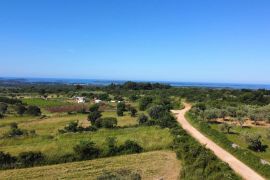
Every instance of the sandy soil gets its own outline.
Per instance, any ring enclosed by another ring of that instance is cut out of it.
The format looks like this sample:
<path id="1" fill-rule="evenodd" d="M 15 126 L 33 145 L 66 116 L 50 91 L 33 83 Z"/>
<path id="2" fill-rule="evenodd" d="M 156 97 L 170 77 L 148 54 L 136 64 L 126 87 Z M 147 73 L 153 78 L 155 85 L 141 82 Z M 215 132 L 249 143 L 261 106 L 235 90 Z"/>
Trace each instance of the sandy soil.
<path id="1" fill-rule="evenodd" d="M 215 155 L 223 161 L 229 164 L 230 167 L 237 173 L 245 179 L 248 180 L 263 180 L 264 178 L 257 173 L 246 165 L 240 161 L 228 152 L 223 149 L 211 140 L 209 139 L 192 126 L 186 119 L 184 115 L 185 115 L 185 113 L 191 109 L 191 105 L 186 103 L 184 109 L 182 110 L 173 110 L 172 112 L 176 114 L 177 118 L 177 120 L 180 124 L 188 133 L 202 144 L 206 146 L 206 148 L 210 149 Z"/>

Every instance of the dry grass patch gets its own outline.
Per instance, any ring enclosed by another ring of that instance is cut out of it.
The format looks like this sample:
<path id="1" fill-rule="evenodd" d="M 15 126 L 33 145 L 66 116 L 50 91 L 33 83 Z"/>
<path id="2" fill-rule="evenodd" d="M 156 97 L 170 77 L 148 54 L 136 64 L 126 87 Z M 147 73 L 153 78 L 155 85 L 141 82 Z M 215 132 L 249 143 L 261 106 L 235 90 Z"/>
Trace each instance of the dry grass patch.
<path id="1" fill-rule="evenodd" d="M 72 163 L 63 164 L 48 166 L 39 167 L 24 169 L 12 170 L 0 171 L 0 175 L 1 179 L 55 179 L 95 179 L 104 172 L 109 172 L 123 170 L 123 169 L 132 171 L 133 172 L 139 172 L 143 179 L 168 179 L 172 180 L 177 179 L 180 173 L 180 162 L 176 158 L 175 153 L 170 151 L 156 151 L 146 153 L 131 155 L 127 155 L 102 159 L 87 161 Z"/>

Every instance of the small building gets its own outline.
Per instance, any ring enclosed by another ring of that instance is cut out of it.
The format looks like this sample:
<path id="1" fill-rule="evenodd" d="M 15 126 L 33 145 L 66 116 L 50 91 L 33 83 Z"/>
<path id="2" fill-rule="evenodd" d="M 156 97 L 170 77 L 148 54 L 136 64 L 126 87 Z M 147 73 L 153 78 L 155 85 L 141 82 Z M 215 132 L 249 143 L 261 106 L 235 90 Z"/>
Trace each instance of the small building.
<path id="1" fill-rule="evenodd" d="M 102 102 L 102 100 L 96 99 L 94 100 L 95 104 L 98 104 Z"/>
<path id="2" fill-rule="evenodd" d="M 75 98 L 78 104 L 79 103 L 85 103 L 86 101 L 84 97 L 75 97 Z"/>

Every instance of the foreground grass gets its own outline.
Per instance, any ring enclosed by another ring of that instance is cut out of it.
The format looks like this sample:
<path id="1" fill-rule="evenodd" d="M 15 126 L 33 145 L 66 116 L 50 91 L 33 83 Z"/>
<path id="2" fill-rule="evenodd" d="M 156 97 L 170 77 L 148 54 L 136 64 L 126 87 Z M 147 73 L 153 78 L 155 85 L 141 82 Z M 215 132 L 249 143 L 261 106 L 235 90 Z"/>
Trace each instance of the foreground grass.
<path id="1" fill-rule="evenodd" d="M 131 155 L 127 155 L 102 159 L 87 161 L 71 163 L 48 166 L 39 167 L 24 169 L 12 170 L 0 171 L 0 175 L 1 179 L 95 179 L 103 173 L 106 172 L 113 172 L 121 170 L 129 170 L 133 172 L 138 172 L 142 177 L 142 179 L 177 179 L 180 172 L 180 162 L 176 158 L 175 153 L 168 151 L 156 151 L 146 153 Z"/>
<path id="2" fill-rule="evenodd" d="M 79 142 L 83 140 L 91 140 L 95 142 L 97 146 L 103 149 L 106 148 L 106 137 L 116 137 L 119 145 L 123 143 L 127 140 L 133 140 L 140 144 L 144 149 L 146 151 L 158 150 L 163 149 L 168 149 L 172 142 L 172 137 L 168 129 L 162 129 L 158 127 L 135 127 L 133 128 L 105 129 L 102 129 L 96 132 L 79 133 L 75 133 L 59 134 L 56 136 L 42 136 L 28 137 L 16 138 L 0 139 L 0 151 L 8 152 L 14 155 L 27 151 L 40 151 L 46 154 L 50 158 L 63 155 L 69 153 L 73 152 L 73 147 Z"/>

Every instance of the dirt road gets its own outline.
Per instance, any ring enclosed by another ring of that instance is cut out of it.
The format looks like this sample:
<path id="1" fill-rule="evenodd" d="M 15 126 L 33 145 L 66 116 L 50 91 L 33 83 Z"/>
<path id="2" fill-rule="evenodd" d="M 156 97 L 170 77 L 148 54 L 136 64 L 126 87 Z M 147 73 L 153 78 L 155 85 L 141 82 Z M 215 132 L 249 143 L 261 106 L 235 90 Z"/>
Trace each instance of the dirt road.
<path id="1" fill-rule="evenodd" d="M 206 145 L 206 148 L 210 149 L 218 158 L 225 162 L 229 164 L 229 165 L 234 171 L 245 179 L 248 180 L 264 180 L 264 178 L 257 173 L 246 165 L 240 161 L 228 152 L 223 149 L 211 140 L 205 136 L 196 129 L 187 121 L 185 117 L 185 113 L 191 109 L 191 105 L 189 104 L 185 104 L 185 108 L 182 110 L 175 110 L 171 111 L 175 114 L 176 114 L 177 120 L 179 122 L 183 129 L 184 129 L 193 137 L 201 143 L 201 144 Z"/>

